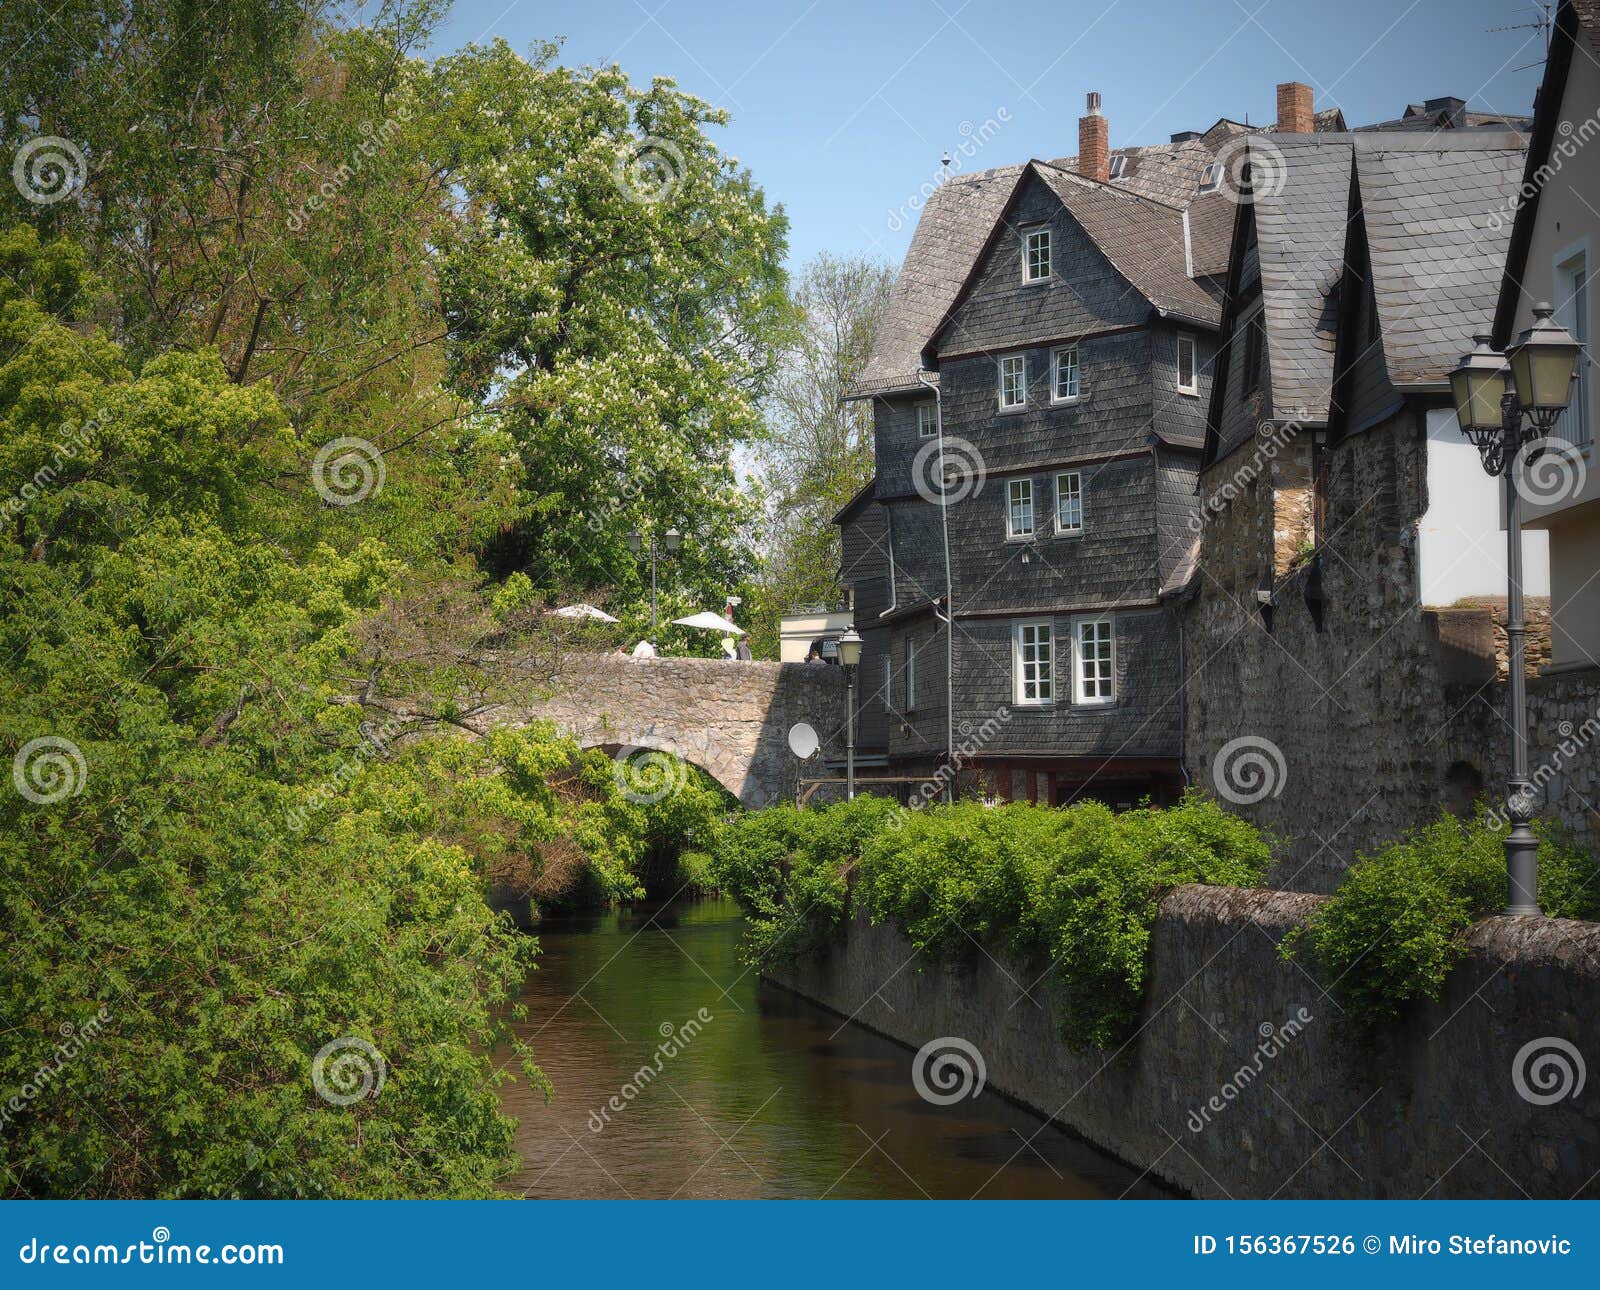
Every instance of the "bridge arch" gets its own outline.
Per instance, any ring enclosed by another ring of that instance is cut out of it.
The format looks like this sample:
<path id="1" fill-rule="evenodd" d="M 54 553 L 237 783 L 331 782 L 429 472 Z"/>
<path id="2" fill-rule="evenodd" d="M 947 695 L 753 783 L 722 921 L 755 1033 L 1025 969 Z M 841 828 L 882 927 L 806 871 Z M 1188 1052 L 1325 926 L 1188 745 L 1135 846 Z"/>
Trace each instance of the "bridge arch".
<path id="1" fill-rule="evenodd" d="M 818 664 L 786 664 L 699 658 L 637 659 L 611 654 L 585 654 L 566 657 L 548 680 L 543 693 L 499 714 L 499 723 L 515 727 L 546 718 L 584 747 L 641 750 L 643 762 L 652 751 L 669 752 L 704 770 L 746 807 L 757 808 L 792 798 L 799 777 L 818 775 L 825 760 L 842 756 L 847 693 L 840 668 Z M 788 731 L 799 721 L 812 725 L 821 741 L 821 752 L 802 764 L 789 749 Z"/>

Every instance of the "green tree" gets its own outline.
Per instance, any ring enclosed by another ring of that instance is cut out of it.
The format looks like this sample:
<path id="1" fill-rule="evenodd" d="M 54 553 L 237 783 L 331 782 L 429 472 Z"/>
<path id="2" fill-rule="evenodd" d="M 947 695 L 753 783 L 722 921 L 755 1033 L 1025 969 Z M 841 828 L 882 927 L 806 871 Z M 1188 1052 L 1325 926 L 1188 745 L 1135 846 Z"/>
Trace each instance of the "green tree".
<path id="1" fill-rule="evenodd" d="M 720 153 L 705 131 L 726 117 L 661 78 L 639 89 L 616 67 L 577 71 L 555 64 L 553 46 L 527 61 L 501 42 L 448 56 L 436 66 L 428 95 L 437 106 L 441 177 L 463 201 L 442 248 L 441 277 L 451 335 L 450 378 L 454 389 L 493 408 L 513 438 L 528 487 L 520 519 L 490 554 L 497 570 L 525 569 L 542 587 L 615 585 L 629 602 L 648 591 L 648 569 L 624 545 L 631 527 L 659 536 L 674 526 L 686 535 L 683 550 L 663 569 L 674 585 L 721 594 L 733 588 L 752 559 L 742 537 L 755 507 L 734 476 L 733 451 L 759 429 L 758 407 L 789 320 L 782 266 L 787 224 L 735 160 Z"/>
<path id="2" fill-rule="evenodd" d="M 840 544 L 832 516 L 871 479 L 874 471 L 871 404 L 844 399 L 865 368 L 896 276 L 888 264 L 861 257 L 839 259 L 823 252 L 807 266 L 791 296 L 802 325 L 784 354 L 777 378 L 766 402 L 766 432 L 758 449 L 759 473 L 769 501 L 753 623 L 763 652 L 775 657 L 777 616 L 807 604 L 835 604 L 839 598 Z"/>
<path id="3" fill-rule="evenodd" d="M 8 270 L 0 294 L 0 464 L 7 522 L 0 532 L 0 753 L 14 770 L 0 796 L 0 920 L 7 929 L 0 1076 L 7 1122 L 0 1136 L 0 1185 L 8 1195 L 217 1196 L 485 1195 L 511 1163 L 511 1125 L 498 1111 L 488 1050 L 507 1037 L 499 1009 L 518 987 L 532 947 L 491 916 L 471 856 L 446 839 L 375 827 L 395 803 L 342 813 L 309 831 L 293 812 L 318 785 L 342 782 L 370 749 L 360 705 L 347 703 L 353 625 L 374 608 L 404 566 L 373 540 L 345 552 L 298 540 L 305 497 L 272 487 L 299 451 L 291 425 L 269 389 L 235 384 L 215 352 L 162 354 L 135 371 L 99 330 L 48 311 L 95 295 L 77 252 L 18 231 L 0 238 Z M 359 1068 L 371 1079 L 370 1095 L 344 1101 Z"/>

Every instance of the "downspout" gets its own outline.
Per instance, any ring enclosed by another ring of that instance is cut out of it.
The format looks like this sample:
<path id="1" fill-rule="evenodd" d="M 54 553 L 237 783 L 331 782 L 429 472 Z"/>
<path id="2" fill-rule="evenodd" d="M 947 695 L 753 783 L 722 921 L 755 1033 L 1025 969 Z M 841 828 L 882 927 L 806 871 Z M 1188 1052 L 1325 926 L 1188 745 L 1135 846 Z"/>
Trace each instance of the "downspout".
<path id="1" fill-rule="evenodd" d="M 936 408 L 935 419 L 939 458 L 939 477 L 941 492 L 940 512 L 946 588 L 944 621 L 946 626 L 946 661 L 947 765 L 950 769 L 950 776 L 946 786 L 947 798 L 953 803 L 955 799 L 956 768 L 954 754 L 953 633 L 953 594 L 947 507 L 942 495 L 946 482 L 944 437 L 942 423 L 942 397 L 939 387 L 924 377 L 927 370 L 919 366 L 916 380 L 933 394 Z M 935 617 L 941 616 L 935 606 Z"/>

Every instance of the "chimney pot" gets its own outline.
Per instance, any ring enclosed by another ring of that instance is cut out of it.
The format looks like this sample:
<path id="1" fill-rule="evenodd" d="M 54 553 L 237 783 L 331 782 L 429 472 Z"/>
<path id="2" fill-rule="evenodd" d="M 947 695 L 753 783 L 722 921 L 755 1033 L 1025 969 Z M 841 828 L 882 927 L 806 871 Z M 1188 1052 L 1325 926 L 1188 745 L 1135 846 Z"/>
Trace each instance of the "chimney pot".
<path id="1" fill-rule="evenodd" d="M 1107 120 L 1101 113 L 1101 95 L 1097 92 L 1089 92 L 1087 96 L 1088 113 L 1079 120 L 1079 142 L 1078 171 L 1083 177 L 1101 182 L 1109 182 L 1109 128 Z"/>
<path id="2" fill-rule="evenodd" d="M 1306 134 L 1314 131 L 1314 116 L 1313 93 L 1310 86 L 1297 82 L 1279 83 L 1276 88 L 1277 100 L 1277 131 L 1281 133 Z"/>

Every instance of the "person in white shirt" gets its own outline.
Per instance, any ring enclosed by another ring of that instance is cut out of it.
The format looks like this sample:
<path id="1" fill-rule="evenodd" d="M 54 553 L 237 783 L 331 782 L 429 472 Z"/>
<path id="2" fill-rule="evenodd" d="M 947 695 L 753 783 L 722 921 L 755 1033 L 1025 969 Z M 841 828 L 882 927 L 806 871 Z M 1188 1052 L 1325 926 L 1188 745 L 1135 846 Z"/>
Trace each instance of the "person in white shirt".
<path id="1" fill-rule="evenodd" d="M 633 648 L 632 657 L 636 659 L 657 657 L 657 651 L 653 644 L 647 639 L 643 639 Z"/>

